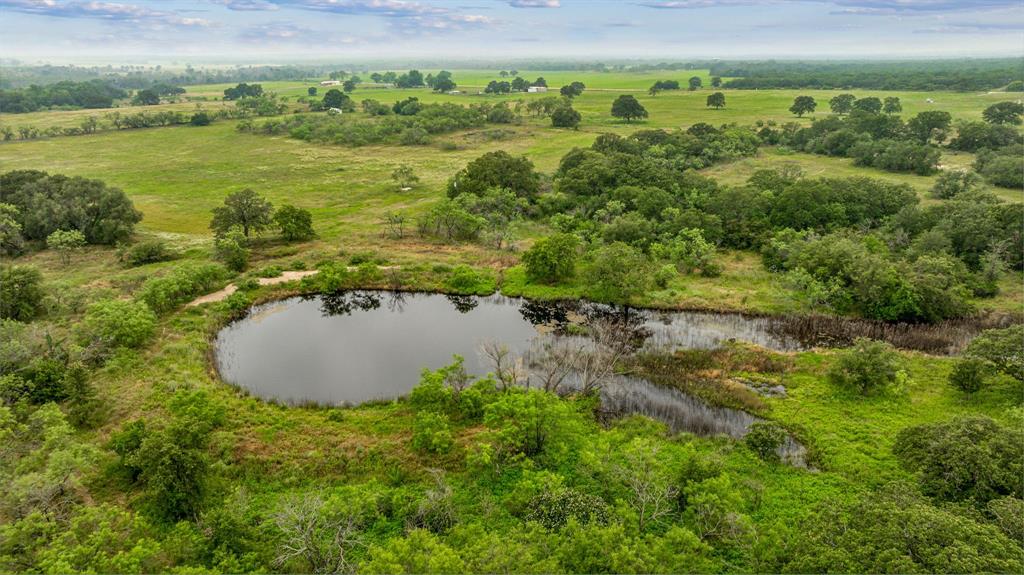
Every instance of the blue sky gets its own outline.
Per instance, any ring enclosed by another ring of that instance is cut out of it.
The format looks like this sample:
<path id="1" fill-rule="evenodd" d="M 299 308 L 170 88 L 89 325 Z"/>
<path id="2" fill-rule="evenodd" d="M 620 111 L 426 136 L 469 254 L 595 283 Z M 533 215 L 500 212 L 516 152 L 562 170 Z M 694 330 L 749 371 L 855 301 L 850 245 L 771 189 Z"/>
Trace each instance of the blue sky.
<path id="1" fill-rule="evenodd" d="M 571 58 L 590 59 L 637 58 L 684 60 L 693 58 L 840 57 L 904 57 L 1024 55 L 1024 0 L 318 0 L 0 0 L 0 56 L 28 61 L 81 62 L 353 61 L 379 59 L 462 59 Z"/>

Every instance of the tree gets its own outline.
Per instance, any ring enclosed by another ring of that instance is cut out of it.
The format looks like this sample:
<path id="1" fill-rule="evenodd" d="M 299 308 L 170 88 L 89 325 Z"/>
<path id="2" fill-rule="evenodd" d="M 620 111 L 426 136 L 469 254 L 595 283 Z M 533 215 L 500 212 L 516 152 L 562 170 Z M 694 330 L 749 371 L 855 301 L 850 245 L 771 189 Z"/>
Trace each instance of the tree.
<path id="1" fill-rule="evenodd" d="M 82 325 L 85 334 L 93 341 L 98 341 L 116 347 L 139 347 L 151 338 L 155 331 L 157 318 L 153 311 L 144 303 L 135 301 L 117 300 L 106 300 L 94 303 L 87 309 Z"/>
<path id="2" fill-rule="evenodd" d="M 951 199 L 961 194 L 967 193 L 980 188 L 983 182 L 982 178 L 974 172 L 966 170 L 947 170 L 940 173 L 940 174 L 931 190 L 931 195 L 936 198 L 943 199 Z"/>
<path id="3" fill-rule="evenodd" d="M 887 114 L 897 114 L 902 112 L 902 105 L 899 97 L 891 96 L 885 98 L 883 105 L 882 111 Z"/>
<path id="4" fill-rule="evenodd" d="M 586 87 L 582 82 L 575 81 L 567 85 L 561 87 L 560 94 L 568 98 L 572 98 L 581 95 Z"/>
<path id="5" fill-rule="evenodd" d="M 844 93 L 833 97 L 829 102 L 830 108 L 832 112 L 839 115 L 848 114 L 853 108 L 856 98 L 853 94 Z"/>
<path id="6" fill-rule="evenodd" d="M 907 470 L 918 474 L 922 493 L 943 501 L 970 502 L 982 508 L 990 500 L 1005 496 L 1024 498 L 1024 432 L 1018 429 L 1004 427 L 991 419 L 981 416 L 969 416 L 942 422 L 918 425 L 904 429 L 897 435 L 892 450 L 902 466 Z"/>
<path id="7" fill-rule="evenodd" d="M 299 569 L 284 569 L 288 571 L 306 571 L 312 573 L 353 573 L 353 565 L 349 555 L 352 549 L 360 545 L 358 516 L 354 512 L 340 513 L 328 507 L 319 494 L 308 494 L 302 497 L 291 497 L 285 500 L 273 515 L 275 526 L 282 539 L 273 563 L 277 568 L 283 568 L 298 558 L 305 564 Z"/>
<path id="8" fill-rule="evenodd" d="M 0 271 L 0 319 L 11 319 L 23 322 L 31 321 L 42 312 L 45 293 L 42 287 L 42 275 L 37 268 L 26 266 L 1 266 Z"/>
<path id="9" fill-rule="evenodd" d="M 530 85 L 537 87 L 547 87 L 547 83 L 545 79 L 543 77 L 539 77 Z"/>
<path id="10" fill-rule="evenodd" d="M 0 203 L 0 254 L 5 255 L 14 256 L 20 255 L 24 249 L 24 239 L 22 233 L 22 227 L 18 220 L 19 209 L 13 205 L 4 203 Z"/>
<path id="11" fill-rule="evenodd" d="M 214 209 L 210 227 L 216 234 L 221 235 L 225 234 L 236 226 L 241 228 L 244 236 L 248 238 L 251 233 L 259 233 L 271 225 L 273 207 L 271 203 L 249 188 L 230 194 L 225 198 L 224 205 Z"/>
<path id="12" fill-rule="evenodd" d="M 509 84 L 509 91 L 517 91 L 522 92 L 527 91 L 530 85 L 528 81 L 520 77 L 517 76 L 513 78 L 510 84 L 506 82 L 495 83 L 500 85 Z"/>
<path id="13" fill-rule="evenodd" d="M 342 109 L 350 99 L 348 96 L 338 89 L 332 88 L 326 92 L 323 98 L 322 103 L 325 108 L 335 108 Z"/>
<path id="14" fill-rule="evenodd" d="M 990 365 L 986 360 L 974 357 L 965 357 L 956 363 L 949 377 L 949 383 L 955 388 L 967 394 L 973 394 L 980 390 L 984 384 Z"/>
<path id="15" fill-rule="evenodd" d="M 133 98 L 132 103 L 134 105 L 147 106 L 160 104 L 160 97 L 158 93 L 151 89 L 144 89 L 138 91 Z"/>
<path id="16" fill-rule="evenodd" d="M 346 80 L 342 85 L 343 91 L 347 94 L 352 92 L 357 88 L 357 83 L 354 79 L 350 79 Z"/>
<path id="17" fill-rule="evenodd" d="M 502 94 L 509 93 L 512 89 L 512 85 L 508 82 L 502 81 L 500 82 L 491 80 L 485 88 L 484 92 L 491 94 Z"/>
<path id="18" fill-rule="evenodd" d="M 921 143 L 927 143 L 934 139 L 941 143 L 945 140 L 952 121 L 952 117 L 948 112 L 942 111 L 923 111 L 912 118 L 907 123 L 907 131 Z"/>
<path id="19" fill-rule="evenodd" d="M 304 241 L 313 238 L 315 235 L 312 225 L 312 215 L 308 210 L 288 204 L 284 204 L 275 211 L 273 219 L 280 231 L 283 238 L 288 241 Z"/>
<path id="20" fill-rule="evenodd" d="M 415 186 L 421 180 L 414 172 L 412 167 L 404 164 L 399 166 L 393 171 L 391 176 L 400 190 L 404 191 Z"/>
<path id="21" fill-rule="evenodd" d="M 648 258 L 640 251 L 622 242 L 616 242 L 599 247 L 592 255 L 588 264 L 584 270 L 584 281 L 592 298 L 604 301 L 625 304 L 633 297 L 646 291 L 650 279 Z"/>
<path id="22" fill-rule="evenodd" d="M 994 104 L 986 108 L 982 114 L 985 121 L 991 124 L 1001 125 L 1006 124 L 1015 125 L 1019 125 L 1023 122 L 1021 116 L 1024 115 L 1024 104 L 1017 102 L 1011 102 L 1007 101 Z"/>
<path id="23" fill-rule="evenodd" d="M 800 117 L 807 113 L 813 113 L 817 105 L 815 99 L 810 96 L 802 95 L 795 98 L 793 103 L 789 110 L 792 113 Z"/>
<path id="24" fill-rule="evenodd" d="M 611 110 L 611 116 L 624 119 L 629 123 L 634 119 L 645 118 L 649 117 L 647 111 L 633 95 L 620 95 L 613 103 Z"/>
<path id="25" fill-rule="evenodd" d="M 678 490 L 667 467 L 660 457 L 660 448 L 648 439 L 636 438 L 627 446 L 620 462 L 614 466 L 613 476 L 623 483 L 627 492 L 627 501 L 636 513 L 638 531 L 643 532 L 649 525 L 658 523 L 674 512 L 678 496 Z"/>
<path id="26" fill-rule="evenodd" d="M 857 338 L 852 347 L 842 352 L 828 373 L 829 380 L 842 387 L 851 388 L 864 395 L 887 386 L 895 382 L 900 368 L 901 361 L 898 353 L 887 343 L 866 338 Z"/>
<path id="27" fill-rule="evenodd" d="M 581 114 L 569 105 L 564 105 L 554 110 L 551 116 L 552 126 L 556 127 L 571 128 L 577 128 L 581 120 Z"/>
<path id="28" fill-rule="evenodd" d="M 706 103 L 707 107 L 713 107 L 716 109 L 720 109 L 726 106 L 726 102 L 724 93 L 720 92 L 716 92 L 709 95 Z"/>
<path id="29" fill-rule="evenodd" d="M 189 121 L 190 125 L 198 127 L 210 125 L 212 123 L 212 119 L 210 115 L 205 111 L 198 111 L 191 116 Z"/>
<path id="30" fill-rule="evenodd" d="M 787 434 L 784 428 L 772 421 L 758 421 L 751 424 L 744 438 L 744 444 L 761 459 L 768 462 L 776 463 L 780 461 L 778 450 L 785 442 Z"/>
<path id="31" fill-rule="evenodd" d="M 876 97 L 869 97 L 856 100 L 853 104 L 853 109 L 860 110 L 874 114 L 878 114 L 882 111 L 883 105 L 882 101 Z"/>
<path id="32" fill-rule="evenodd" d="M 317 87 L 308 87 L 307 91 L 307 95 L 311 97 L 313 97 L 317 95 L 318 89 Z"/>
<path id="33" fill-rule="evenodd" d="M 446 92 L 454 90 L 457 86 L 457 85 L 452 78 L 452 73 L 442 69 L 434 79 L 432 89 L 436 92 Z"/>
<path id="34" fill-rule="evenodd" d="M 689 90 L 694 91 L 700 89 L 702 86 L 702 80 L 699 76 L 694 76 L 689 78 L 688 82 Z"/>
<path id="35" fill-rule="evenodd" d="M 715 76 L 711 78 L 711 85 L 713 88 L 717 88 L 721 87 L 722 83 L 722 78 L 718 76 Z"/>
<path id="36" fill-rule="evenodd" d="M 532 162 L 524 156 L 515 157 L 502 150 L 487 153 L 474 160 L 456 174 L 448 184 L 448 195 L 453 198 L 461 194 L 483 195 L 486 190 L 493 188 L 501 188 L 510 190 L 520 197 L 532 201 L 540 191 L 540 176 L 534 169 Z"/>
<path id="37" fill-rule="evenodd" d="M 47 237 L 47 247 L 58 252 L 61 260 L 64 265 L 68 265 L 71 260 L 72 254 L 82 249 L 87 244 L 84 234 L 77 230 L 56 230 Z"/>
<path id="38" fill-rule="evenodd" d="M 562 233 L 539 239 L 522 256 L 527 278 L 530 282 L 554 284 L 567 280 L 574 275 L 579 245 L 579 240 L 575 235 Z"/>

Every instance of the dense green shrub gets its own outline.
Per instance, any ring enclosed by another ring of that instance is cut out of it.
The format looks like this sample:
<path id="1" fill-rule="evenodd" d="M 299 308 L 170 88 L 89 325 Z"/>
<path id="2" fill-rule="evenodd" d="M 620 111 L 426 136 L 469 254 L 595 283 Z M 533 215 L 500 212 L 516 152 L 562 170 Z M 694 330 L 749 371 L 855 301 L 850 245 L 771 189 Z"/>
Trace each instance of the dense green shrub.
<path id="1" fill-rule="evenodd" d="M 998 370 L 1020 381 L 1024 381 L 1024 353 L 1022 353 L 1022 347 L 1024 340 L 1024 325 L 1019 324 L 1008 328 L 986 330 L 969 343 L 964 352 L 964 356 L 979 358 L 991 363 Z"/>
<path id="2" fill-rule="evenodd" d="M 968 501 L 983 507 L 990 500 L 1005 496 L 1024 498 L 1024 434 L 1019 428 L 1006 428 L 985 416 L 958 417 L 950 421 L 907 427 L 899 433 L 893 446 L 893 451 L 903 467 L 918 474 L 924 495 L 947 501 Z"/>
<path id="3" fill-rule="evenodd" d="M 245 236 L 240 231 L 230 231 L 227 233 L 216 237 L 214 243 L 213 258 L 222 263 L 230 270 L 237 272 L 244 271 L 248 265 L 249 253 Z"/>
<path id="4" fill-rule="evenodd" d="M 628 303 L 631 298 L 646 291 L 651 279 L 649 258 L 639 251 L 621 242 L 617 242 L 597 248 L 591 255 L 584 269 L 583 276 L 590 297 L 597 300 L 615 303 Z"/>
<path id="5" fill-rule="evenodd" d="M 990 364 L 985 360 L 978 358 L 970 357 L 966 357 L 956 363 L 949 377 L 949 383 L 955 388 L 962 392 L 969 394 L 975 393 L 983 387 Z"/>
<path id="6" fill-rule="evenodd" d="M 899 355 L 889 343 L 858 337 L 854 342 L 853 346 L 839 353 L 836 360 L 828 372 L 829 379 L 836 385 L 854 390 L 862 394 L 867 394 L 895 383 L 902 363 Z"/>
<path id="7" fill-rule="evenodd" d="M 780 462 L 778 450 L 785 442 L 787 435 L 786 430 L 776 423 L 769 421 L 759 421 L 752 424 L 744 438 L 744 444 L 762 460 L 770 462 Z"/>
<path id="8" fill-rule="evenodd" d="M 142 286 L 136 296 L 140 300 L 144 302 L 154 311 L 159 314 L 165 313 L 193 299 L 198 296 L 214 290 L 227 276 L 227 272 L 222 266 L 215 264 L 186 264 L 176 268 L 167 275 L 149 279 Z"/>
<path id="9" fill-rule="evenodd" d="M 12 319 L 25 322 L 30 321 L 42 313 L 43 309 L 43 300 L 45 293 L 42 287 L 42 275 L 37 268 L 26 266 L 1 266 L 0 271 L 0 319 Z"/>
<path id="10" fill-rule="evenodd" d="M 312 215 L 308 210 L 288 204 L 284 204 L 277 209 L 273 217 L 284 239 L 290 241 L 302 241 L 310 239 L 315 236 L 312 225 Z"/>
<path id="11" fill-rule="evenodd" d="M 574 519 L 581 523 L 603 523 L 607 522 L 609 515 L 607 504 L 599 497 L 568 488 L 562 488 L 542 492 L 531 499 L 527 504 L 526 520 L 538 522 L 549 530 L 555 530 L 565 525 L 570 519 Z"/>
<path id="12" fill-rule="evenodd" d="M 134 267 L 167 260 L 172 259 L 173 255 L 163 240 L 147 240 L 135 244 L 122 251 L 121 256 L 122 261 L 129 267 Z"/>
<path id="13" fill-rule="evenodd" d="M 450 429 L 447 415 L 429 411 L 424 411 L 417 414 L 413 426 L 412 444 L 414 449 L 424 453 L 430 453 L 441 454 L 450 451 L 454 442 Z"/>
<path id="14" fill-rule="evenodd" d="M 543 283 L 557 283 L 569 279 L 574 275 L 576 262 L 578 257 L 579 241 L 575 235 L 562 233 L 539 239 L 528 250 L 524 252 L 522 258 L 528 280 L 532 282 Z"/>
<path id="15" fill-rule="evenodd" d="M 461 194 L 482 195 L 488 190 L 498 188 L 510 190 L 520 197 L 532 200 L 539 192 L 540 176 L 534 169 L 532 162 L 524 157 L 514 157 L 501 150 L 486 153 L 468 164 L 448 182 L 448 196 L 453 198 Z"/>
<path id="16" fill-rule="evenodd" d="M 82 325 L 85 333 L 92 341 L 100 341 L 112 346 L 137 347 L 145 343 L 155 332 L 157 317 L 145 303 L 121 300 L 107 300 L 94 303 L 87 309 Z"/>

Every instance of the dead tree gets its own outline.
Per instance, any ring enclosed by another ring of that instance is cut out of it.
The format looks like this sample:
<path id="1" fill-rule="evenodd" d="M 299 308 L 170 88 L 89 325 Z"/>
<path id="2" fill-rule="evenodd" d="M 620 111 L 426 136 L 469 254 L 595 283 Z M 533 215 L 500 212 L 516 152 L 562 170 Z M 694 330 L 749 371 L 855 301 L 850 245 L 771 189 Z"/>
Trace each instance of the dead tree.
<path id="1" fill-rule="evenodd" d="M 294 558 L 300 558 L 307 562 L 313 573 L 353 573 L 355 566 L 347 556 L 352 548 L 361 544 L 358 538 L 358 517 L 351 513 L 332 517 L 327 511 L 323 500 L 318 494 L 308 494 L 304 497 L 287 499 L 275 514 L 274 519 L 282 537 L 277 556 L 273 563 L 279 568 Z"/>

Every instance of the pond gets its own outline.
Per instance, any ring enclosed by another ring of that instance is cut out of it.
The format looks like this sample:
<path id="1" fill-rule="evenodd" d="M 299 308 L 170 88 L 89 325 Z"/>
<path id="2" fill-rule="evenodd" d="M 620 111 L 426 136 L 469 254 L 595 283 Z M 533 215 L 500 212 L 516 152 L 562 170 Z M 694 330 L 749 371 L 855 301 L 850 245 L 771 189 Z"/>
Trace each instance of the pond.
<path id="1" fill-rule="evenodd" d="M 525 353 L 537 337 L 547 335 L 569 325 L 570 320 L 606 315 L 625 318 L 630 330 L 642 337 L 644 347 L 712 349 L 733 338 L 778 350 L 799 349 L 798 341 L 770 333 L 768 320 L 732 314 L 619 310 L 594 304 L 548 303 L 498 296 L 479 297 L 397 292 L 352 291 L 311 297 L 296 297 L 255 307 L 246 317 L 225 327 L 216 338 L 216 363 L 223 379 L 260 397 L 292 404 L 311 403 L 330 405 L 357 404 L 371 400 L 393 398 L 406 394 L 418 381 L 423 368 L 435 369 L 451 363 L 453 354 L 464 356 L 466 370 L 475 375 L 484 375 L 492 368 L 480 355 L 481 343 L 492 341 L 506 345 L 512 353 Z"/>

